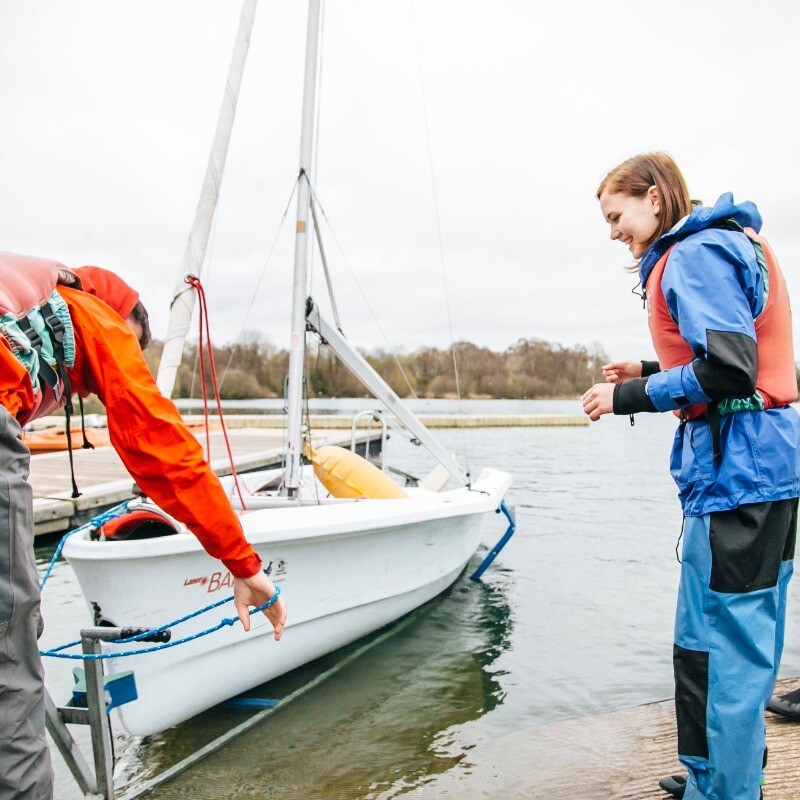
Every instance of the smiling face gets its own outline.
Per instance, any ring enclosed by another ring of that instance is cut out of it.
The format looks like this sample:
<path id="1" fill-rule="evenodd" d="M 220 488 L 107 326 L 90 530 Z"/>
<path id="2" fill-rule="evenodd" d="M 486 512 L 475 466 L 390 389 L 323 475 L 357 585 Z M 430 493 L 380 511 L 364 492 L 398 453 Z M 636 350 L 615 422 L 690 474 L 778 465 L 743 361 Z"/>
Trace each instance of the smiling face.
<path id="1" fill-rule="evenodd" d="M 653 186 L 642 196 L 629 195 L 622 192 L 603 192 L 600 197 L 601 209 L 604 217 L 611 227 L 611 239 L 622 242 L 628 246 L 633 257 L 639 259 L 648 248 L 659 227 L 661 208 L 657 189 Z"/>

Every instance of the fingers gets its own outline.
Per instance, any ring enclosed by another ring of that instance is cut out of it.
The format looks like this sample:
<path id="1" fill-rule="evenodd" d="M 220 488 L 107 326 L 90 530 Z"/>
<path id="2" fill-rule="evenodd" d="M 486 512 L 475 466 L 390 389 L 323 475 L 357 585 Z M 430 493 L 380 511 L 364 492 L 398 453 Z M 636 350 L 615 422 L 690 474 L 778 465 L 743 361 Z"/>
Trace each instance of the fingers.
<path id="1" fill-rule="evenodd" d="M 628 366 L 626 361 L 617 361 L 602 366 L 601 369 L 607 382 L 612 383 L 617 383 L 621 382 L 626 378 Z"/>
<path id="2" fill-rule="evenodd" d="M 611 413 L 612 409 L 611 399 L 614 390 L 606 384 L 595 384 L 583 395 L 582 402 L 584 413 L 586 413 L 592 421 L 597 421 L 604 413 Z"/>
<path id="3" fill-rule="evenodd" d="M 246 633 L 250 631 L 250 621 L 249 608 L 247 603 L 239 600 L 234 600 L 234 604 L 237 611 L 238 617 Z"/>
<path id="4" fill-rule="evenodd" d="M 253 606 L 260 607 L 272 599 L 277 589 L 264 573 L 259 572 L 248 578 L 241 579 L 236 578 L 234 582 L 234 602 L 238 617 L 245 631 L 250 631 L 251 627 L 249 608 Z M 273 604 L 261 610 L 273 627 L 275 641 L 281 640 L 287 614 L 286 605 L 283 597 L 279 595 Z"/>
<path id="5" fill-rule="evenodd" d="M 589 417 L 591 421 L 598 421 L 601 415 L 601 413 L 598 408 L 596 404 L 592 404 L 594 405 L 588 407 L 584 407 L 584 411 Z"/>
<path id="6" fill-rule="evenodd" d="M 271 607 L 263 612 L 267 617 L 272 625 L 274 630 L 274 637 L 275 641 L 279 641 L 282 635 L 287 614 L 286 606 L 281 596 L 276 603 Z"/>
<path id="7" fill-rule="evenodd" d="M 596 421 L 597 417 L 593 415 L 599 404 L 598 400 L 595 393 L 595 387 L 593 386 L 585 393 L 582 399 L 583 403 L 582 403 L 584 412 L 588 415 L 591 420 Z"/>

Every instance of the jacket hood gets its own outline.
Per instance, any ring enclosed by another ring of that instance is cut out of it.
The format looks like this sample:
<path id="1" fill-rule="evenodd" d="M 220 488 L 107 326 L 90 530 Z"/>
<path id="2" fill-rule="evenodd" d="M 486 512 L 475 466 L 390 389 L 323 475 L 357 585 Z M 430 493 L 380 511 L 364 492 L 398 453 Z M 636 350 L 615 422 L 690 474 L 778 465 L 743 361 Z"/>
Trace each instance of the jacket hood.
<path id="1" fill-rule="evenodd" d="M 762 218 L 755 204 L 749 201 L 738 204 L 734 202 L 732 193 L 728 192 L 720 196 L 713 207 L 705 206 L 696 207 L 684 220 L 659 238 L 645 253 L 639 262 L 639 275 L 642 285 L 645 285 L 652 269 L 664 253 L 674 244 L 690 235 L 706 229 L 715 227 L 715 223 L 728 219 L 733 219 L 742 227 L 751 227 L 758 233 L 762 226 Z"/>

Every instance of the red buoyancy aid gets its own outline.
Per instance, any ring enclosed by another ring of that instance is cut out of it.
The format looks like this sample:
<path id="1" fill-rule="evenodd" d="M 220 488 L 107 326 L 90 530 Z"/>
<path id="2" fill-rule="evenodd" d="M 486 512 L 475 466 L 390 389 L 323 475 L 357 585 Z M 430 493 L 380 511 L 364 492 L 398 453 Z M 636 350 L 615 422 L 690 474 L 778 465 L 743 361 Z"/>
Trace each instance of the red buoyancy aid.
<path id="1" fill-rule="evenodd" d="M 763 401 L 764 409 L 785 406 L 797 400 L 798 393 L 793 351 L 790 302 L 787 287 L 776 258 L 769 244 L 751 228 L 744 228 L 744 233 L 762 249 L 767 270 L 769 291 L 764 308 L 754 322 L 755 326 L 758 362 L 756 389 Z M 671 246 L 657 262 L 648 278 L 646 287 L 649 306 L 648 323 L 661 370 L 689 364 L 696 356 L 681 334 L 678 326 L 670 314 L 662 288 L 662 278 L 671 250 Z M 698 403 L 673 412 L 685 419 L 696 419 L 706 414 L 707 404 Z"/>
<path id="2" fill-rule="evenodd" d="M 0 251 L 0 317 L 9 315 L 17 320 L 22 320 L 29 314 L 47 303 L 58 284 L 76 282 L 76 278 L 70 270 L 55 260 Z M 33 406 L 16 415 L 22 426 L 36 417 L 45 416 L 63 406 L 65 401 L 63 382 L 59 374 L 57 391 L 42 381 L 37 381 L 33 386 Z M 27 368 L 29 364 L 17 356 Z M 17 354 L 17 349 L 13 346 L 11 350 Z"/>

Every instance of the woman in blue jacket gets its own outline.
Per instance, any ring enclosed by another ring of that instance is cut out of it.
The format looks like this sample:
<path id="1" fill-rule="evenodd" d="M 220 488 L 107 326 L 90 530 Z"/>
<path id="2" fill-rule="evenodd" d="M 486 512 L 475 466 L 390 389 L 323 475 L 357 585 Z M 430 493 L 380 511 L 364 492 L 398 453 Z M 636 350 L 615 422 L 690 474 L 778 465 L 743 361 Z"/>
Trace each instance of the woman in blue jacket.
<path id="1" fill-rule="evenodd" d="M 713 207 L 693 206 L 680 170 L 668 154 L 652 153 L 631 158 L 608 173 L 596 192 L 613 240 L 623 242 L 636 260 L 647 306 L 649 326 L 658 361 L 618 361 L 603 367 L 608 382 L 591 387 L 582 398 L 585 412 L 596 422 L 604 413 L 674 412 L 680 418 L 669 466 L 677 484 L 685 518 L 682 568 L 675 624 L 674 664 L 679 757 L 689 774 L 662 780 L 662 788 L 687 800 L 758 800 L 765 753 L 763 714 L 773 688 L 781 656 L 787 584 L 792 573 L 800 482 L 800 418 L 788 404 L 798 399 L 788 293 L 781 271 L 768 243 L 759 234 L 762 220 L 754 203 L 735 204 L 730 194 L 723 195 Z"/>

